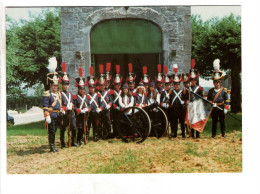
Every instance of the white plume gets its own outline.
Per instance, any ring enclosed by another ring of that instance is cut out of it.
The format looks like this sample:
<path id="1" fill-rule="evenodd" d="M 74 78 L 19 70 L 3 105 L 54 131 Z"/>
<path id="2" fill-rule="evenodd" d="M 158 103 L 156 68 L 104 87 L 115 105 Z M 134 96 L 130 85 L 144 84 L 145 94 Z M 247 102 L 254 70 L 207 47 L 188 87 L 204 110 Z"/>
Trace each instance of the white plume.
<path id="1" fill-rule="evenodd" d="M 52 57 L 48 60 L 49 62 L 49 63 L 48 67 L 47 67 L 50 73 L 52 72 L 56 72 L 55 71 L 57 67 L 57 62 L 56 57 Z"/>
<path id="2" fill-rule="evenodd" d="M 215 59 L 213 63 L 213 67 L 215 71 L 216 69 L 218 71 L 220 68 L 220 60 L 219 59 Z"/>
<path id="3" fill-rule="evenodd" d="M 177 64 L 173 64 L 173 68 L 178 68 L 178 65 Z"/>

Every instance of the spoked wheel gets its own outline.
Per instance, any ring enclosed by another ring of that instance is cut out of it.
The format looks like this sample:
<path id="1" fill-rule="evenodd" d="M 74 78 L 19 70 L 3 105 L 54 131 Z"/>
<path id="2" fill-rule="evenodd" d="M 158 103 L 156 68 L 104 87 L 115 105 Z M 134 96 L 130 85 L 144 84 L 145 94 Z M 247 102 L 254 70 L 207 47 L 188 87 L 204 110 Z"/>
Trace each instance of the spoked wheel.
<path id="1" fill-rule="evenodd" d="M 150 136 L 156 137 L 159 138 L 166 135 L 167 133 L 169 123 L 168 120 L 166 113 L 159 107 L 154 107 L 156 108 L 151 109 L 148 111 L 147 111 L 151 120 L 151 131 Z"/>
<path id="2" fill-rule="evenodd" d="M 117 129 L 119 135 L 124 142 L 128 142 L 132 141 L 138 143 L 142 143 L 149 136 L 151 129 L 151 122 L 149 117 L 147 113 L 142 109 L 138 107 L 130 107 L 125 109 L 125 110 L 121 112 L 118 118 L 117 125 L 116 129 Z"/>

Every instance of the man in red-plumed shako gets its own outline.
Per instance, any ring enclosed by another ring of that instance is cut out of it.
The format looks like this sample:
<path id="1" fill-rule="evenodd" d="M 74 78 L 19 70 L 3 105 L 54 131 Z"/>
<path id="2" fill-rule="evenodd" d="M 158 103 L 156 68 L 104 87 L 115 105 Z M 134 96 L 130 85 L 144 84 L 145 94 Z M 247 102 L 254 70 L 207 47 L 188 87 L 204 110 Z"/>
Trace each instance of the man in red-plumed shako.
<path id="1" fill-rule="evenodd" d="M 61 124 L 60 135 L 61 149 L 65 148 L 65 143 L 64 139 L 66 128 L 69 127 L 70 129 L 68 137 L 69 139 L 68 141 L 69 147 L 72 146 L 78 147 L 78 144 L 76 143 L 77 139 L 76 141 L 77 135 L 76 137 L 77 129 L 76 125 L 75 112 L 71 110 L 74 108 L 73 97 L 72 93 L 68 91 L 69 87 L 69 80 L 70 82 L 69 76 L 66 72 L 66 63 L 62 63 L 62 74 L 60 78 L 60 83 L 62 83 L 62 89 L 61 93 L 62 101 L 62 120 Z M 70 133 L 72 133 L 72 135 L 70 138 Z"/>

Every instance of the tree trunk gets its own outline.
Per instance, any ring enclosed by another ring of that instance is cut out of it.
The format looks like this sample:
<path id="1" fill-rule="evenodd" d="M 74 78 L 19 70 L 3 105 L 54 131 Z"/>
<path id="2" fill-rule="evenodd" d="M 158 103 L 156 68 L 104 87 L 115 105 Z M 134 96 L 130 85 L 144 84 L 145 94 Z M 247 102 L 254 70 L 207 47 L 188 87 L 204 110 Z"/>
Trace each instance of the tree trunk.
<path id="1" fill-rule="evenodd" d="M 241 69 L 241 59 L 240 61 L 234 60 L 232 65 L 231 74 L 231 112 L 233 113 L 237 113 L 242 111 L 241 104 L 242 100 L 241 95 L 241 75 L 240 77 Z"/>

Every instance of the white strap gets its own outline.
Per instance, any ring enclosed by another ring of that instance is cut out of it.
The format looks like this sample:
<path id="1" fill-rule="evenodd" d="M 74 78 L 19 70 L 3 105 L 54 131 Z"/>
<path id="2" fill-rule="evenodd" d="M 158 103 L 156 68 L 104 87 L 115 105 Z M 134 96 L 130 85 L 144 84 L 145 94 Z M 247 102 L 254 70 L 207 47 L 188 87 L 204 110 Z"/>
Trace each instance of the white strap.
<path id="1" fill-rule="evenodd" d="M 83 99 L 80 95 L 76 95 L 80 98 L 81 102 L 81 104 L 79 108 L 81 111 L 82 109 L 82 107 L 85 102 L 86 108 L 87 106 L 87 105 L 85 101 L 86 97 L 86 95 L 84 95 Z"/>
<path id="2" fill-rule="evenodd" d="M 180 102 L 183 100 L 181 100 L 179 95 L 181 94 L 182 90 L 180 90 L 177 94 L 175 90 L 172 91 L 175 93 L 175 96 L 172 101 L 171 105 L 173 105 L 173 104 L 177 97 L 178 99 L 179 97 Z"/>
<path id="3" fill-rule="evenodd" d="M 69 92 L 69 99 L 67 96 L 64 92 L 61 92 L 63 96 L 64 96 L 67 101 L 67 108 L 70 103 L 71 101 L 71 94 Z"/>
<path id="4" fill-rule="evenodd" d="M 117 96 L 113 102 L 116 103 L 116 102 L 120 96 L 120 95 L 122 91 L 120 89 L 120 92 L 118 94 L 115 90 L 114 92 L 118 95 Z"/>
<path id="5" fill-rule="evenodd" d="M 199 86 L 197 86 L 194 91 L 195 94 L 199 88 Z"/>
<path id="6" fill-rule="evenodd" d="M 97 108 L 99 108 L 99 107 L 96 101 L 95 102 L 95 98 L 97 94 L 96 92 L 93 97 L 88 94 L 89 98 L 90 96 L 91 102 L 90 100 L 90 105 L 94 102 Z"/>
<path id="7" fill-rule="evenodd" d="M 107 90 L 103 96 L 101 95 L 103 94 L 99 93 L 101 96 L 101 101 L 103 101 L 107 107 L 107 105 L 108 105 L 104 98 L 105 98 L 108 92 Z"/>

